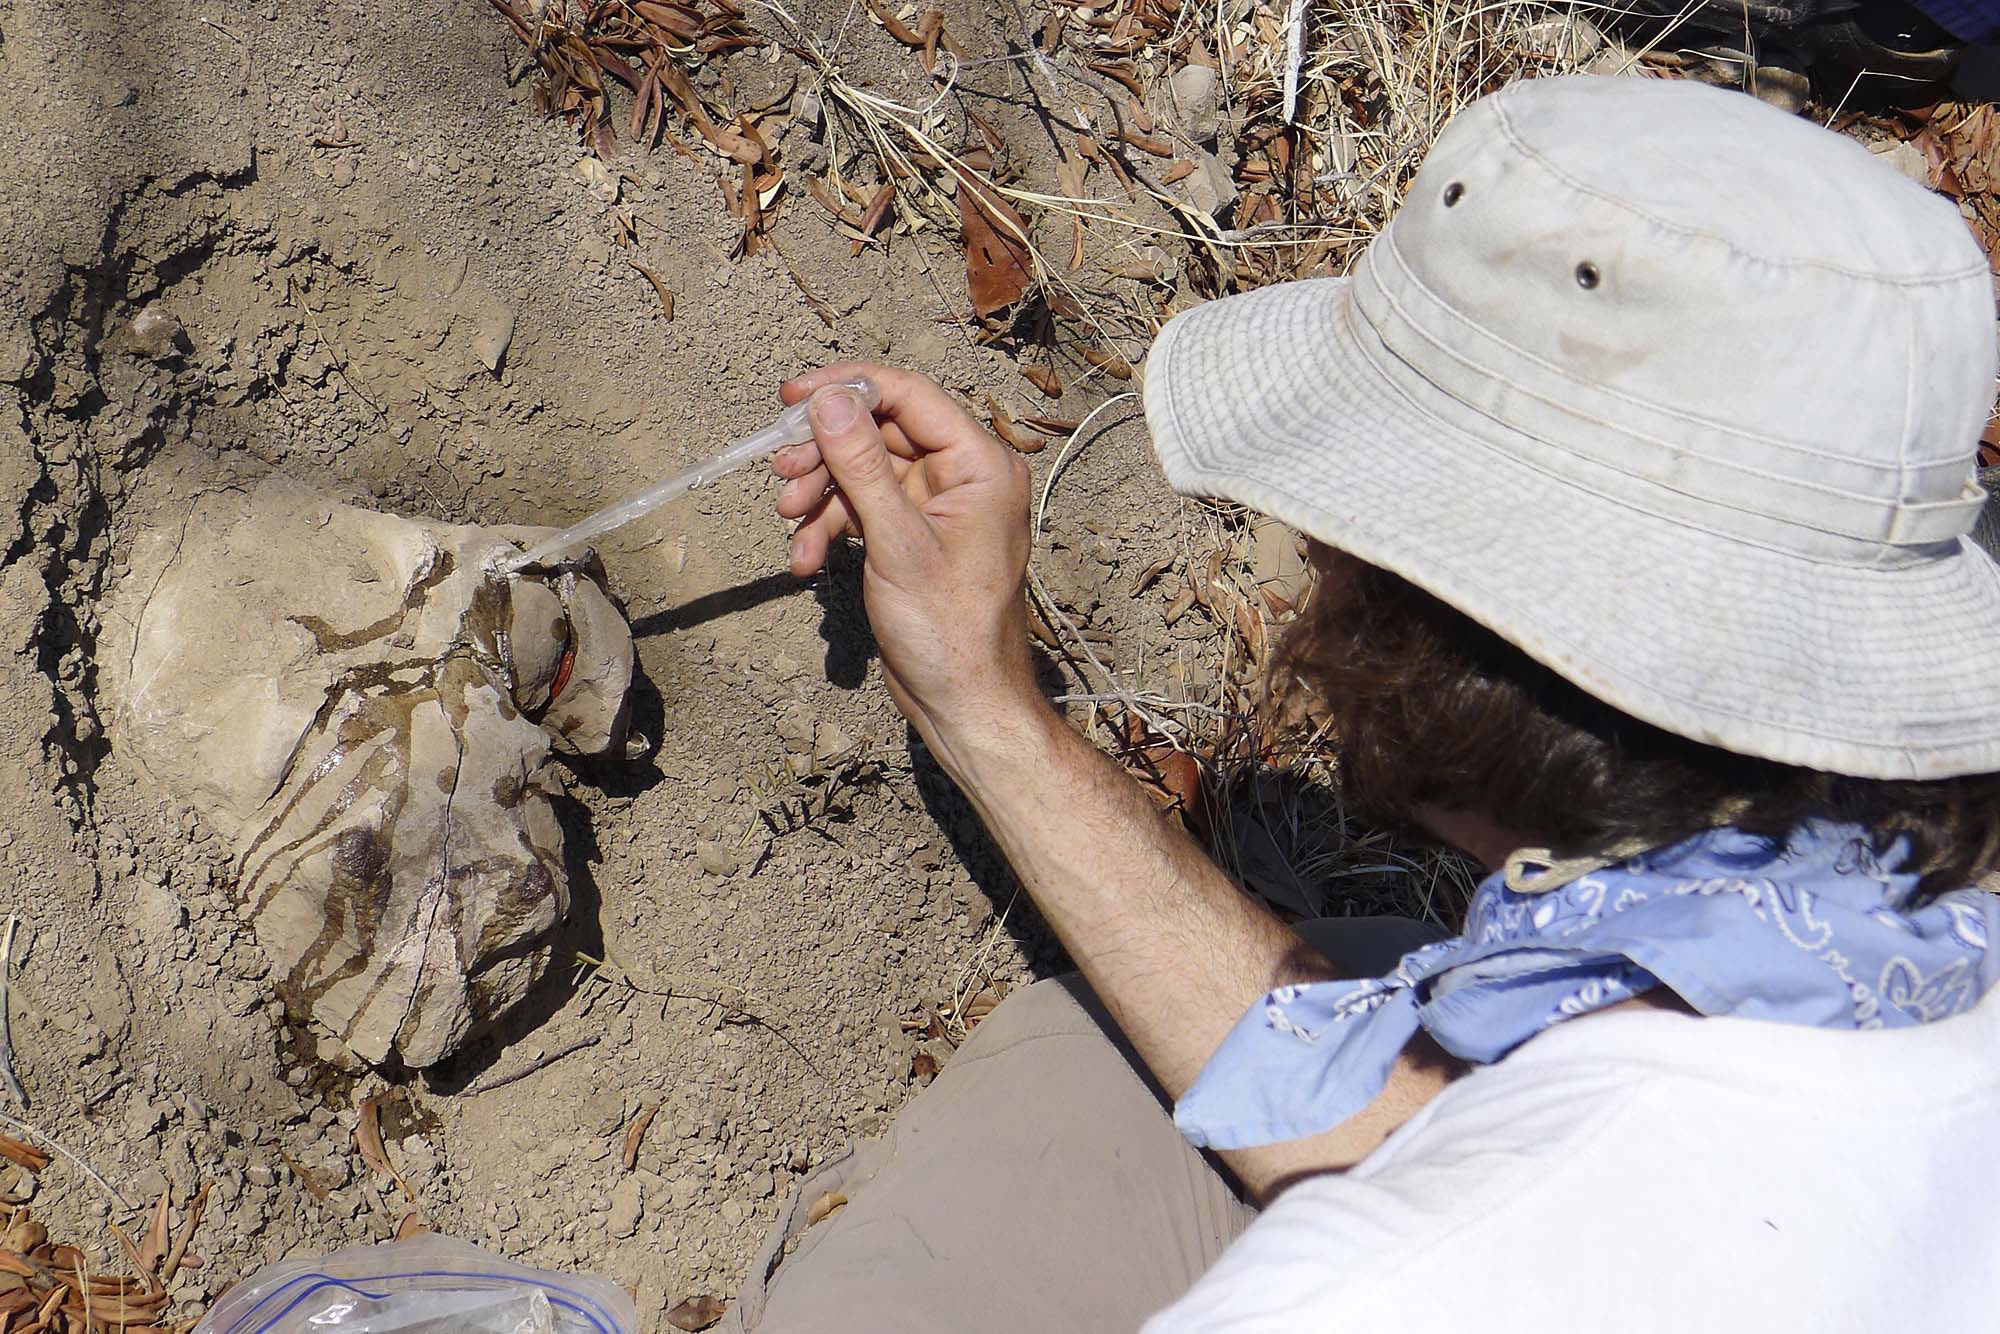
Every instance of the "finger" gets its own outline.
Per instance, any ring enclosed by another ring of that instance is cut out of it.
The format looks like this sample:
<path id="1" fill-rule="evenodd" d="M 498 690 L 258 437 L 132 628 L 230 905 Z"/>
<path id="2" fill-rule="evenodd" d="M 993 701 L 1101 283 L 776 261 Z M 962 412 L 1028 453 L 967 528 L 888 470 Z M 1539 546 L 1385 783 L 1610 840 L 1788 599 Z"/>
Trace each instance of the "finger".
<path id="1" fill-rule="evenodd" d="M 791 571 L 799 577 L 811 576 L 823 568 L 832 543 L 855 533 L 852 518 L 838 492 L 833 492 L 824 497 L 815 509 L 799 526 L 792 536 L 789 560 Z"/>
<path id="2" fill-rule="evenodd" d="M 833 485 L 831 476 L 824 467 L 789 482 L 781 489 L 775 507 L 780 516 L 787 519 L 802 519 L 815 509 Z"/>
<path id="3" fill-rule="evenodd" d="M 802 476 L 823 465 L 816 441 L 809 441 L 798 445 L 789 446 L 772 456 L 771 469 L 777 476 L 788 478 Z M 891 424 L 879 424 L 885 442 L 901 464 L 916 461 L 921 453 L 898 428 Z"/>
<path id="4" fill-rule="evenodd" d="M 807 475 L 822 466 L 816 441 L 783 448 L 772 456 L 771 467 L 775 474 L 784 478 L 795 478 Z"/>
<path id="5" fill-rule="evenodd" d="M 927 522 L 902 488 L 895 461 L 870 413 L 854 391 L 834 383 L 816 389 L 808 400 L 810 420 L 824 463 L 843 496 L 845 505 L 876 555 L 892 561 L 912 559 L 934 539 Z"/>
<path id="6" fill-rule="evenodd" d="M 875 383 L 881 395 L 876 415 L 883 422 L 883 433 L 892 450 L 908 458 L 985 438 L 987 434 L 954 397 L 928 376 L 874 363 L 843 363 L 811 371 L 780 386 L 781 395 L 787 403 L 799 401 L 824 386 L 863 375 Z M 910 452 L 897 447 L 907 442 Z"/>
<path id="7" fill-rule="evenodd" d="M 822 370 L 814 370 L 778 385 L 778 396 L 790 407 L 824 384 L 882 374 L 887 366 L 865 366 L 859 362 L 845 362 L 839 366 L 827 366 Z M 772 455 L 771 470 L 783 478 L 793 478 L 820 463 L 820 449 L 811 442 L 786 447 Z M 882 430 L 882 441 L 896 458 L 918 458 L 922 453 L 895 422 L 877 422 Z M 804 450 L 804 454 L 788 458 L 793 450 Z"/>

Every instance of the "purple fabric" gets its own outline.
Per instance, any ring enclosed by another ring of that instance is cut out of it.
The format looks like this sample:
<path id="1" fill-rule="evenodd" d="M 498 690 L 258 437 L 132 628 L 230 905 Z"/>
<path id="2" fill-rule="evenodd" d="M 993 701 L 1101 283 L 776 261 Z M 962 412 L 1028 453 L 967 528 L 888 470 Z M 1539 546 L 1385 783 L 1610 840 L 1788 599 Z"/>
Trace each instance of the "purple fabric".
<path id="1" fill-rule="evenodd" d="M 1955 37 L 1965 42 L 1984 42 L 2000 36 L 2000 0 L 1911 0 L 1914 7 Z"/>

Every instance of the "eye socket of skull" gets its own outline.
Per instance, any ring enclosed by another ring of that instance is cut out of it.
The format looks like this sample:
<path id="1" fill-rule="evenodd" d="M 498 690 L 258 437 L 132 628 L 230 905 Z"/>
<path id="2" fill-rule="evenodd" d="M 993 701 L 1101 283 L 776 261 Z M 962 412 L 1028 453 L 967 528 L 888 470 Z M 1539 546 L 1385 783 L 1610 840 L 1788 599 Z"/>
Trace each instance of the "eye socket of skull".
<path id="1" fill-rule="evenodd" d="M 600 754 L 622 746 L 628 729 L 635 654 L 629 624 L 598 582 L 568 571 L 555 580 L 554 588 L 561 601 L 570 638 L 565 656 L 557 665 L 548 699 L 539 720 L 560 748 L 576 754 Z"/>
<path id="2" fill-rule="evenodd" d="M 506 655 L 512 678 L 512 694 L 516 703 L 529 717 L 539 719 L 573 673 L 576 646 L 562 596 L 543 579 L 516 575 L 508 578 L 509 610 L 506 628 Z"/>
<path id="3" fill-rule="evenodd" d="M 628 623 L 602 587 L 600 567 L 570 568 L 554 575 L 516 574 L 506 577 L 507 603 L 502 644 L 514 700 L 524 714 L 551 734 L 559 749 L 576 755 L 598 755 L 622 746 L 628 730 L 635 654 Z"/>

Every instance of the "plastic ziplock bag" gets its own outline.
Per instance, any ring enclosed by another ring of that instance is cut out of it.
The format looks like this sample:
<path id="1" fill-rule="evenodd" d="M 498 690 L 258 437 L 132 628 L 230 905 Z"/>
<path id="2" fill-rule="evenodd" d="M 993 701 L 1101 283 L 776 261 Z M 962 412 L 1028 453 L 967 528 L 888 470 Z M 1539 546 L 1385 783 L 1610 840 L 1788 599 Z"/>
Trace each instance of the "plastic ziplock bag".
<path id="1" fill-rule="evenodd" d="M 407 1241 L 347 1248 L 325 1256 L 290 1259 L 267 1266 L 228 1291 L 197 1325 L 193 1334 L 636 1334 L 638 1313 L 621 1287 L 599 1275 L 557 1273 L 522 1266 L 456 1239 L 426 1233 Z"/>

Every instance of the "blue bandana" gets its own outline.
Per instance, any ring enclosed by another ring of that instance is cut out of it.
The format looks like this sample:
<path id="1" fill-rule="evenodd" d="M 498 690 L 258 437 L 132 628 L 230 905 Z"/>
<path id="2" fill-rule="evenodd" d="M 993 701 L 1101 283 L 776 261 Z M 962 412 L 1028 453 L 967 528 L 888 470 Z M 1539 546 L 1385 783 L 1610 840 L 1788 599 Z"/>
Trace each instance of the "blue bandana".
<path id="1" fill-rule="evenodd" d="M 1782 843 L 1726 827 L 1589 872 L 1541 892 L 1522 892 L 1495 873 L 1475 890 L 1464 934 L 1411 952 L 1388 977 L 1284 986 L 1270 993 L 1238 1022 L 1176 1107 L 1176 1124 L 1197 1145 L 1228 1150 L 1297 1138 L 1331 1128 L 1362 1108 L 1381 1090 L 1399 1052 L 1419 1027 L 1461 1060 L 1489 1064 L 1551 1025 L 1665 986 L 1700 1013 L 1851 1030 L 1909 1026 L 1965 1012 L 2000 978 L 2000 953 L 1986 947 L 2000 931 L 2000 897 L 1972 888 L 1951 891 L 1918 908 L 1906 907 L 1919 877 L 1885 867 L 1858 826 L 1813 822 Z"/>

